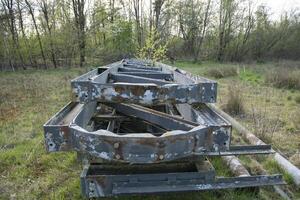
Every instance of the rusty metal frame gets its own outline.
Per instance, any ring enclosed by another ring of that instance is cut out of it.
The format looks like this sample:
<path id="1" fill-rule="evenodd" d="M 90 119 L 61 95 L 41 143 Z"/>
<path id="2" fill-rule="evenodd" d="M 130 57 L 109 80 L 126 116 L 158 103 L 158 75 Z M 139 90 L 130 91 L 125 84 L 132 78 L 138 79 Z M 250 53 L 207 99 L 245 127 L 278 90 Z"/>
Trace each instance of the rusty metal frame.
<path id="1" fill-rule="evenodd" d="M 206 103 L 216 102 L 217 86 L 215 82 L 163 64 L 131 59 L 120 61 L 104 67 L 100 67 L 85 74 L 73 80 L 71 84 L 75 97 L 75 101 L 68 104 L 50 119 L 44 126 L 45 145 L 48 152 L 65 151 L 75 151 L 86 165 L 81 175 L 81 184 L 82 194 L 87 198 L 110 196 L 125 194 L 140 194 L 170 192 L 197 191 L 203 190 L 250 187 L 285 184 L 281 175 L 238 177 L 216 177 L 214 168 L 207 159 L 212 156 L 263 154 L 274 153 L 270 145 L 231 145 L 231 135 L 232 127 L 229 122 L 209 107 Z"/>
<path id="2" fill-rule="evenodd" d="M 116 160 L 121 162 L 136 163 L 155 163 L 176 160 L 193 156 L 208 156 L 231 155 L 260 154 L 274 153 L 269 145 L 245 146 L 230 146 L 230 133 L 225 129 L 219 126 L 207 126 L 201 125 L 170 115 L 144 107 L 135 105 L 119 104 L 113 104 L 113 107 L 119 112 L 128 116 L 133 116 L 149 122 L 158 125 L 167 130 L 166 132 L 159 136 L 152 135 L 151 133 L 129 133 L 120 135 L 107 130 L 102 129 L 95 131 L 89 131 L 85 128 L 97 109 L 97 102 L 91 102 L 86 104 L 70 103 L 46 123 L 44 127 L 46 144 L 46 147 L 49 152 L 74 150 L 87 153 L 92 156 L 108 160 Z"/>
<path id="3" fill-rule="evenodd" d="M 76 101 L 84 103 L 92 101 L 105 102 L 113 102 L 117 103 L 121 102 L 126 103 L 134 103 L 148 105 L 171 103 L 212 103 L 216 102 L 217 90 L 217 83 L 214 81 L 206 79 L 202 77 L 193 77 L 183 71 L 161 63 L 156 63 L 157 67 L 152 67 L 140 66 L 140 64 L 134 63 L 127 60 L 123 60 L 104 67 L 99 68 L 89 72 L 71 81 L 71 84 Z"/>

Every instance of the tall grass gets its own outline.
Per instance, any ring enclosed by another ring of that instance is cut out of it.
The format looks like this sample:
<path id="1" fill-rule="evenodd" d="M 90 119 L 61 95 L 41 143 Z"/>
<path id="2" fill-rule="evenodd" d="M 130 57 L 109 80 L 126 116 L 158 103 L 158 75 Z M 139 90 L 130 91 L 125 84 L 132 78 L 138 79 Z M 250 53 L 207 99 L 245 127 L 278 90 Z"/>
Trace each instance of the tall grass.
<path id="1" fill-rule="evenodd" d="M 228 77 L 235 76 L 239 73 L 237 73 L 237 68 L 233 66 L 228 66 L 224 67 L 212 67 L 208 68 L 208 69 L 205 73 L 205 75 L 215 78 L 219 79 L 220 78 L 224 78 Z"/>
<path id="2" fill-rule="evenodd" d="M 240 86 L 233 83 L 229 85 L 228 90 L 228 98 L 226 103 L 223 109 L 227 112 L 233 115 L 240 115 L 245 113 L 245 107 L 243 101 L 243 94 L 242 89 Z"/>
<path id="3" fill-rule="evenodd" d="M 266 83 L 278 88 L 293 89 L 295 89 L 300 90 L 300 71 L 298 70 L 287 68 L 276 68 L 270 71 L 267 71 L 265 77 L 265 81 Z"/>

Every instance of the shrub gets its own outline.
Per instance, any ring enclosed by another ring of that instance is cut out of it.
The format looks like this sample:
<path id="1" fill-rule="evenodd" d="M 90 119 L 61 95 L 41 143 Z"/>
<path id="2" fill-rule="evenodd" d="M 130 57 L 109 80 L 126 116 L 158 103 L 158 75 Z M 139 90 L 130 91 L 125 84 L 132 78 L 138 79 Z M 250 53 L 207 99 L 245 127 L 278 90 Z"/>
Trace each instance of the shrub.
<path id="1" fill-rule="evenodd" d="M 237 71 L 236 67 L 230 66 L 226 67 L 211 67 L 207 70 L 205 74 L 211 77 L 217 78 L 220 79 L 218 78 L 223 78 L 232 76 L 236 76 L 237 75 Z"/>
<path id="2" fill-rule="evenodd" d="M 142 48 L 138 49 L 138 53 L 137 57 L 143 59 L 145 59 L 155 61 L 160 61 L 165 59 L 166 57 L 167 45 L 162 45 L 160 40 L 158 39 L 160 38 L 158 33 L 156 30 L 152 30 L 149 35 L 146 39 L 145 44 Z"/>
<path id="3" fill-rule="evenodd" d="M 295 102 L 300 104 L 300 95 L 299 95 L 295 97 Z"/>
<path id="4" fill-rule="evenodd" d="M 265 82 L 272 85 L 273 86 L 278 88 L 295 89 L 300 90 L 300 71 L 290 70 L 287 68 L 278 68 L 274 70 L 267 72 L 265 78 Z"/>
<path id="5" fill-rule="evenodd" d="M 280 120 L 279 116 L 276 116 L 272 114 L 272 110 L 267 109 L 267 107 L 261 108 L 259 108 L 254 105 L 252 105 L 252 112 L 250 116 L 251 117 L 254 131 L 258 137 L 264 141 L 264 142 L 271 143 L 273 139 L 274 134 L 283 126 L 283 122 Z"/>
<path id="6" fill-rule="evenodd" d="M 243 98 L 242 91 L 239 85 L 231 84 L 230 83 L 229 90 L 228 99 L 226 104 L 225 105 L 224 110 L 231 114 L 236 115 L 244 114 L 245 112 L 243 101 Z"/>

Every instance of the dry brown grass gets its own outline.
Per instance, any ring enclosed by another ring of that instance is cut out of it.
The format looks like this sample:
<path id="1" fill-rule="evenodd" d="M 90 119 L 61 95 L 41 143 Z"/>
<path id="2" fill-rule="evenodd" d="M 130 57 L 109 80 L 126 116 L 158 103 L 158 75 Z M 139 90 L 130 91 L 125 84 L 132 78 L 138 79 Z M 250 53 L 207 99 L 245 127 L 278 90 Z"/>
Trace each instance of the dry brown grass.
<path id="1" fill-rule="evenodd" d="M 279 116 L 274 115 L 273 116 L 271 111 L 267 110 L 266 106 L 262 109 L 256 109 L 252 104 L 252 111 L 251 116 L 252 122 L 254 129 L 255 134 L 261 139 L 265 142 L 270 143 L 272 142 L 274 134 L 281 128 L 283 124 L 279 117 Z"/>
<path id="2" fill-rule="evenodd" d="M 299 104 L 300 104 L 300 95 L 299 95 L 295 97 L 295 102 Z M 300 77 L 299 78 L 300 80 Z"/>
<path id="3" fill-rule="evenodd" d="M 276 69 L 266 72 L 265 79 L 265 81 L 266 83 L 278 88 L 293 89 L 295 89 L 300 90 L 300 71 L 296 70 L 293 69 L 289 70 L 286 68 L 276 68 Z"/>
<path id="4" fill-rule="evenodd" d="M 235 76 L 239 73 L 237 73 L 237 68 L 233 66 L 227 66 L 225 67 L 211 67 L 204 73 L 208 76 L 219 79 L 220 78 L 224 78 L 228 77 Z"/>
<path id="5" fill-rule="evenodd" d="M 228 85 L 228 98 L 226 103 L 223 107 L 224 110 L 229 113 L 233 115 L 240 115 L 245 113 L 245 107 L 243 101 L 243 94 L 242 89 L 240 86 L 233 83 Z"/>

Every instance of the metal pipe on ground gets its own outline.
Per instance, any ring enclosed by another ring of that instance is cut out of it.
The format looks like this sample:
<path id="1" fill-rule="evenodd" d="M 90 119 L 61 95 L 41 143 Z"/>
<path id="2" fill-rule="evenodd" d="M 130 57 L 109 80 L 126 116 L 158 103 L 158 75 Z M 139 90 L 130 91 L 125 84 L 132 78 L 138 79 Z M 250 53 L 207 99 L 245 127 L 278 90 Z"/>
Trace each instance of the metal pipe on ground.
<path id="1" fill-rule="evenodd" d="M 222 159 L 230 169 L 232 173 L 236 176 L 251 176 L 247 169 L 240 163 L 239 159 L 235 156 L 223 156 L 221 157 Z"/>
<path id="2" fill-rule="evenodd" d="M 283 199 L 287 200 L 291 200 L 291 198 L 289 196 L 280 186 L 274 185 L 273 187 L 276 193 L 278 193 Z M 261 164 L 254 159 L 253 160 L 250 156 L 251 160 L 251 162 L 254 162 L 255 166 L 257 166 L 258 171 L 260 175 L 266 175 L 268 174 L 266 170 L 263 168 Z"/>
<path id="3" fill-rule="evenodd" d="M 214 104 L 207 104 L 210 108 L 214 110 L 233 125 L 231 126 L 236 129 L 243 137 L 243 138 L 251 144 L 256 145 L 265 145 L 265 143 L 244 127 L 238 122 L 233 118 L 223 111 L 215 106 Z M 281 155 L 277 152 L 276 152 L 274 156 L 274 160 L 292 177 L 294 182 L 297 187 L 300 187 L 300 169 L 299 169 L 295 166 L 288 160 Z"/>
<path id="4" fill-rule="evenodd" d="M 223 156 L 222 159 L 226 164 L 229 168 L 232 173 L 237 176 L 251 176 L 247 169 L 244 166 L 236 156 Z M 273 186 L 274 189 L 276 193 L 278 193 L 282 198 L 286 200 L 290 200 L 289 196 L 282 190 L 280 186 Z M 259 170 L 261 175 L 267 175 L 267 173 L 265 169 L 255 160 L 251 160 L 256 163 L 254 164 L 258 166 L 259 166 L 260 170 Z"/>

